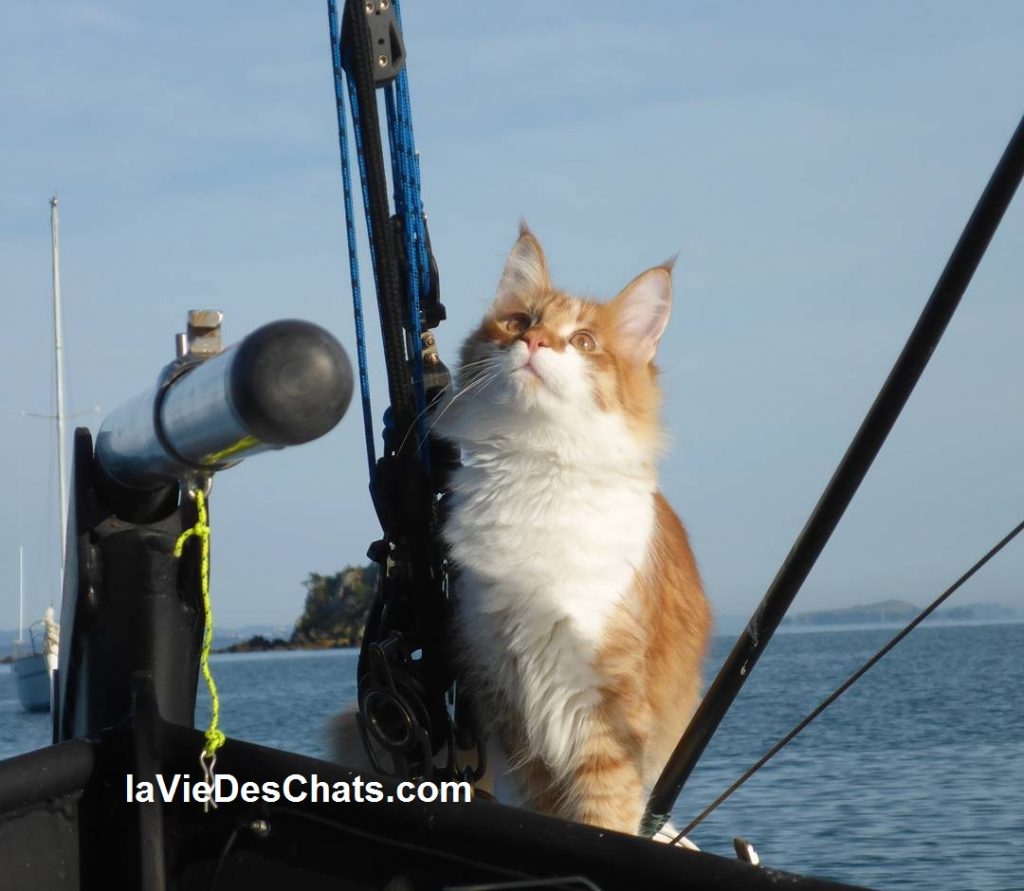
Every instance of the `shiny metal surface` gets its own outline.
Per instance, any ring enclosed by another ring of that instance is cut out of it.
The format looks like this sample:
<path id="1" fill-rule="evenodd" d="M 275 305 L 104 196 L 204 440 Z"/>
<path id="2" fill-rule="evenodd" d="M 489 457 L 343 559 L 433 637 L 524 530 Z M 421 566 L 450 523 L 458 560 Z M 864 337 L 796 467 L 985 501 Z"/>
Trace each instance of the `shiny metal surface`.
<path id="1" fill-rule="evenodd" d="M 264 325 L 230 348 L 221 352 L 221 312 L 195 309 L 190 312 L 184 356 L 180 336 L 176 345 L 179 357 L 163 369 L 154 386 L 107 416 L 95 438 L 95 458 L 107 475 L 122 486 L 149 491 L 187 477 L 217 471 L 260 452 L 307 442 L 329 432 L 345 414 L 353 391 L 352 369 L 344 349 L 330 333 L 309 322 L 289 318 Z"/>
<path id="2" fill-rule="evenodd" d="M 172 449 L 167 450 L 156 429 L 155 403 L 163 388 L 161 384 L 149 389 L 110 414 L 104 421 L 96 437 L 96 458 L 108 474 L 117 482 L 133 488 L 150 489 L 181 478 L 197 465 L 213 469 L 275 447 L 255 440 L 236 417 L 230 395 L 231 367 L 237 348 L 232 348 L 185 371 L 166 387 L 159 414 L 163 437 Z M 173 365 L 168 367 L 172 376 L 177 369 Z"/>

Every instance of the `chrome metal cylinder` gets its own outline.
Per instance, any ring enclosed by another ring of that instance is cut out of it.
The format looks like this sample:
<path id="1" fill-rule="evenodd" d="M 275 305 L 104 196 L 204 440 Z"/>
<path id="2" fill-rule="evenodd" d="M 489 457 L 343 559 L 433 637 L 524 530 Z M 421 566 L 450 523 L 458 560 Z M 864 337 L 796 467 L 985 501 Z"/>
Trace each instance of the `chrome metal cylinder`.
<path id="1" fill-rule="evenodd" d="M 270 323 L 214 357 L 199 361 L 186 355 L 165 368 L 157 385 L 109 414 L 96 436 L 95 458 L 113 481 L 134 489 L 153 489 L 194 474 L 218 471 L 260 452 L 310 441 L 332 430 L 347 410 L 353 390 L 352 368 L 344 349 L 333 336 L 320 327 L 304 321 L 286 320 Z"/>

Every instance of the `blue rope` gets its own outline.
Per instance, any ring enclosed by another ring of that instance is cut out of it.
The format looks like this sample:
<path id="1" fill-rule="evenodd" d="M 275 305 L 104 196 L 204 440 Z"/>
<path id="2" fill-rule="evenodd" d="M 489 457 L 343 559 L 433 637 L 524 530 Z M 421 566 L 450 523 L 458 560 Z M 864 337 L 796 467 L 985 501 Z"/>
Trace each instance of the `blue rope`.
<path id="1" fill-rule="evenodd" d="M 415 148 L 407 71 L 404 67 L 396 78 L 395 87 L 397 102 L 397 114 L 399 122 L 399 136 L 407 162 L 407 194 L 406 198 L 408 211 L 414 222 L 415 239 L 418 250 L 414 252 L 418 259 L 419 275 L 425 290 L 429 288 L 429 265 L 423 208 L 421 200 L 421 186 L 419 156 Z M 402 26 L 400 6 L 399 0 L 394 0 L 394 8 L 399 27 Z"/>
<path id="2" fill-rule="evenodd" d="M 415 150 L 407 75 L 404 68 L 384 92 L 395 213 L 401 218 L 409 270 L 406 339 L 406 355 L 412 358 L 414 373 L 414 390 L 420 458 L 429 469 L 425 412 L 426 404 L 422 350 L 421 299 L 427 295 L 430 285 L 430 270 L 420 186 L 419 160 Z M 370 402 L 363 315 L 356 242 L 349 152 L 345 121 L 344 99 L 347 87 L 374 280 L 378 287 L 374 240 L 371 222 L 365 156 L 359 127 L 360 111 L 354 84 L 342 61 L 336 0 L 328 0 L 328 4 L 345 203 L 346 220 L 364 420 L 364 428 L 371 479 L 374 475 L 376 463 L 373 442 L 373 426 Z M 394 431 L 385 423 L 385 451 L 394 437 Z M 398 0 L 393 0 L 395 14 L 400 28 L 401 18 Z"/>
<path id="3" fill-rule="evenodd" d="M 392 176 L 393 199 L 395 204 L 396 212 L 404 217 L 405 213 L 401 183 L 402 179 L 401 175 L 399 154 L 390 148 L 397 145 L 399 137 L 397 130 L 397 116 L 395 108 L 395 104 L 393 84 L 388 84 L 384 90 L 384 97 L 388 130 L 389 154 L 391 162 Z"/>
<path id="4" fill-rule="evenodd" d="M 374 276 L 375 286 L 380 286 L 377 279 L 376 254 L 375 243 L 373 235 L 365 157 L 361 134 L 358 125 L 360 118 L 359 104 L 354 83 L 349 76 L 347 82 L 349 99 L 353 123 L 353 127 L 357 158 L 360 176 L 361 191 L 367 232 L 367 237 L 371 255 L 371 265 Z"/>
<path id="5" fill-rule="evenodd" d="M 412 142 L 411 128 L 407 126 L 401 111 L 401 94 L 392 84 L 385 89 L 385 98 L 393 176 L 393 188 L 396 212 L 402 219 L 406 254 L 409 270 L 408 292 L 410 297 L 408 343 L 414 361 L 416 406 L 418 414 L 425 410 L 425 394 L 423 384 L 420 301 L 429 287 L 429 266 L 424 269 L 425 251 L 418 250 L 425 237 L 419 193 L 413 177 L 414 153 Z M 418 420 L 421 443 L 425 437 L 424 418 Z M 396 81 L 405 75 L 403 70 Z"/>
<path id="6" fill-rule="evenodd" d="M 354 316 L 357 344 L 357 353 L 366 451 L 371 481 L 375 473 L 376 464 L 365 335 L 360 278 L 351 183 L 349 150 L 345 115 L 343 73 L 340 54 L 340 38 L 336 4 L 335 0 L 328 0 L 329 24 L 332 54 L 339 143 L 344 194 L 344 204 Z M 364 203 L 365 199 L 365 177 L 361 166 L 361 177 L 364 183 Z"/>
<path id="7" fill-rule="evenodd" d="M 415 147 L 407 71 L 404 66 L 385 94 L 390 146 L 395 182 L 396 210 L 402 218 L 409 272 L 410 317 L 411 327 L 410 337 L 415 373 L 415 393 L 418 416 L 418 438 L 422 448 L 421 457 L 427 463 L 426 436 L 424 373 L 422 356 L 420 300 L 427 295 L 430 284 L 430 274 L 419 170 L 419 162 Z M 402 24 L 399 0 L 392 1 L 399 28 Z"/>

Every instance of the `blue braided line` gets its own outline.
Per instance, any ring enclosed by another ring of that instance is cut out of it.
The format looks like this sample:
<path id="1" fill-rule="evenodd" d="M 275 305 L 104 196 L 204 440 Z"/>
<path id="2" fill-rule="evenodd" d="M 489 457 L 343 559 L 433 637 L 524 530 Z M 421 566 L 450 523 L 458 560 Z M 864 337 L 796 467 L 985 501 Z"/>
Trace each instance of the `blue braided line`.
<path id="1" fill-rule="evenodd" d="M 421 189 L 419 157 L 415 150 L 412 123 L 412 117 L 407 78 L 404 71 L 399 74 L 396 93 L 398 101 L 397 111 L 402 138 L 405 143 L 405 171 L 407 199 L 410 205 L 408 209 L 414 222 L 413 229 L 415 236 L 421 278 L 424 291 L 429 287 L 429 265 L 423 209 L 421 198 Z"/>
<path id="2" fill-rule="evenodd" d="M 406 131 L 398 110 L 393 84 L 389 84 L 385 89 L 385 104 L 387 115 L 396 214 L 402 217 L 406 254 L 409 265 L 408 289 L 410 301 L 407 323 L 407 342 L 409 353 L 413 358 L 416 372 L 415 391 L 418 412 L 425 410 L 425 394 L 422 384 L 423 372 L 422 363 L 421 324 L 419 311 L 421 292 L 425 290 L 420 253 L 416 249 L 417 241 L 417 228 L 422 229 L 422 217 L 414 218 L 410 210 L 416 205 Z"/>
<path id="3" fill-rule="evenodd" d="M 421 196 L 421 187 L 419 158 L 415 150 L 413 131 L 411 105 L 406 68 L 403 68 L 396 80 L 396 90 L 398 101 L 398 117 L 404 129 L 403 138 L 406 144 L 406 153 L 409 160 L 408 176 L 409 180 L 410 214 L 415 218 L 415 229 L 417 236 L 419 265 L 424 290 L 429 289 L 429 261 L 427 253 Z M 403 26 L 399 0 L 392 0 L 399 29 Z"/>
<path id="4" fill-rule="evenodd" d="M 371 257 L 371 263 L 375 284 L 379 293 L 379 283 L 377 279 L 376 250 L 373 233 L 368 187 L 366 165 L 361 134 L 358 124 L 360 119 L 359 104 L 354 83 L 351 77 L 347 75 L 346 80 L 353 124 L 353 133 L 356 149 L 367 234 Z"/>
<path id="5" fill-rule="evenodd" d="M 420 277 L 417 272 L 418 258 L 412 250 L 414 236 L 410 235 L 409 166 L 408 152 L 401 133 L 393 82 L 385 87 L 384 95 L 387 120 L 395 212 L 402 220 L 406 256 L 410 266 L 407 284 L 410 305 L 406 309 L 406 342 L 408 355 L 412 356 L 416 371 L 415 392 L 418 413 L 425 409 L 425 400 L 420 383 L 422 379 L 422 360 L 418 326 L 419 291 L 417 284 Z"/>
<path id="6" fill-rule="evenodd" d="M 422 356 L 420 299 L 429 289 L 429 264 L 420 191 L 419 162 L 416 156 L 409 96 L 407 70 L 403 68 L 385 95 L 394 183 L 396 211 L 402 216 L 409 270 L 410 324 L 410 352 L 414 359 L 416 404 L 419 416 L 418 423 L 422 459 L 427 463 L 426 436 L 424 373 Z M 401 27 L 401 14 L 398 0 L 392 0 L 398 26 Z"/>
<path id="7" fill-rule="evenodd" d="M 336 4 L 335 0 L 328 0 L 329 24 L 331 43 L 342 178 L 344 190 L 344 204 L 352 297 L 357 343 L 357 351 L 365 443 L 370 477 L 374 477 L 376 467 L 365 333 L 354 215 L 350 169 L 350 162 L 345 113 L 343 74 L 340 55 L 340 39 Z"/>
<path id="8" fill-rule="evenodd" d="M 429 264 L 421 199 L 419 162 L 415 152 L 407 76 L 404 68 L 393 83 L 384 90 L 395 211 L 402 219 L 409 270 L 409 299 L 406 350 L 413 360 L 415 397 L 420 457 L 429 469 L 425 411 L 424 369 L 422 356 L 420 300 L 429 287 Z M 365 155 L 359 128 L 360 114 L 359 104 L 347 59 L 342 61 L 336 0 L 328 0 L 343 176 L 348 243 L 357 339 L 367 453 L 372 479 L 375 469 L 375 461 L 362 305 L 351 185 L 350 164 L 344 109 L 346 86 L 351 114 L 362 196 L 375 285 L 380 293 L 369 198 Z M 397 0 L 393 0 L 399 28 L 402 22 Z M 385 449 L 388 441 L 387 422 L 385 418 Z"/>
<path id="9" fill-rule="evenodd" d="M 353 128 L 356 146 L 367 235 L 376 292 L 381 293 L 376 261 L 376 247 L 374 239 L 365 155 L 359 125 L 359 103 L 354 82 L 351 76 L 347 76 L 348 94 L 354 123 Z M 384 429 L 382 433 L 382 446 L 385 452 L 394 447 L 390 433 L 391 426 L 388 421 L 390 406 L 384 413 Z M 382 328 L 381 337 L 385 352 L 387 349 L 386 336 Z"/>
<path id="10" fill-rule="evenodd" d="M 395 150 L 399 140 L 397 129 L 397 121 L 393 85 L 389 83 L 384 87 L 384 94 L 387 124 L 388 128 L 389 154 L 391 160 L 393 197 L 396 213 L 404 218 L 405 212 L 401 183 L 402 179 L 400 167 L 401 154 Z"/>

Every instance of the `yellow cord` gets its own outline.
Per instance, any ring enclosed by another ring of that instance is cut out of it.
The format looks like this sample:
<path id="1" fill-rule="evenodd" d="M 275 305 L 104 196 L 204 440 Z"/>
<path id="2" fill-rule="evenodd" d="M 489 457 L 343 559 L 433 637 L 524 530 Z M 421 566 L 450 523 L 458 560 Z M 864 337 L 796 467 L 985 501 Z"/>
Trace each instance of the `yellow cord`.
<path id="1" fill-rule="evenodd" d="M 212 714 L 209 726 L 205 733 L 206 742 L 202 755 L 207 759 L 213 760 L 216 752 L 225 742 L 225 735 L 219 729 L 219 717 L 220 705 L 218 693 L 209 665 L 209 656 L 212 643 L 213 623 L 209 584 L 210 558 L 210 530 L 204 492 L 197 489 L 191 492 L 195 498 L 197 510 L 197 519 L 195 525 L 182 533 L 175 544 L 174 557 L 180 558 L 186 541 L 193 536 L 199 539 L 201 547 L 201 591 L 204 613 L 205 627 L 201 653 L 201 670 L 210 692 Z"/>

